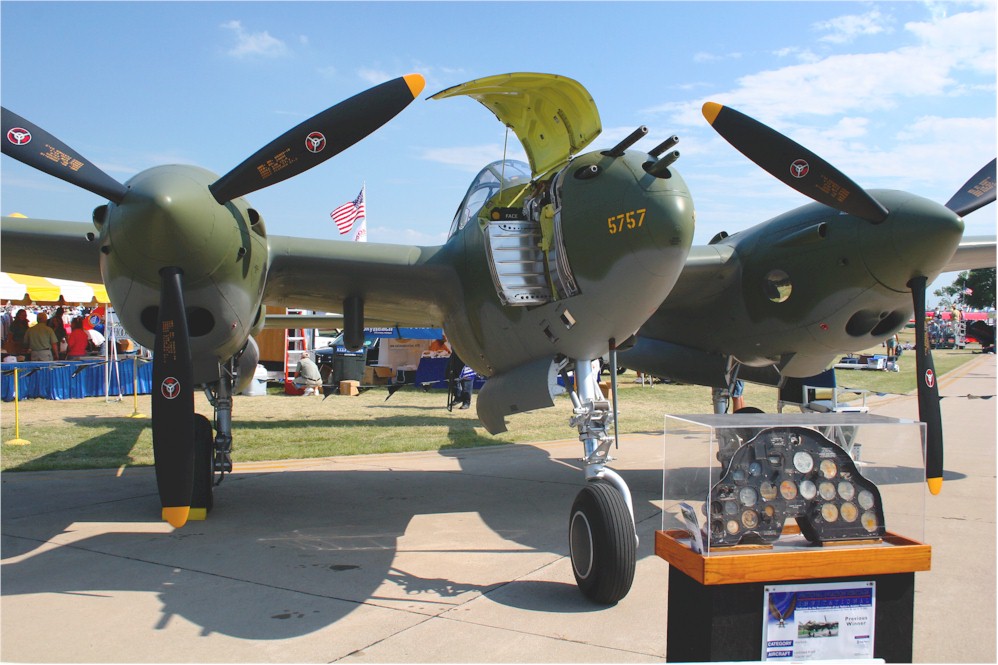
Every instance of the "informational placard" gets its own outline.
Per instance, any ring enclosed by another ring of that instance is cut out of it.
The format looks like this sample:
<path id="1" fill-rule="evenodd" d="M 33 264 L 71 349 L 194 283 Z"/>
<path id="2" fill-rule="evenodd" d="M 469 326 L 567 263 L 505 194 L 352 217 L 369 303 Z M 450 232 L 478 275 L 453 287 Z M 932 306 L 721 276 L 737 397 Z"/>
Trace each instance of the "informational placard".
<path id="1" fill-rule="evenodd" d="M 764 588 L 763 609 L 764 614 L 761 659 L 771 661 L 790 661 L 873 658 L 875 619 L 875 581 L 856 581 L 836 583 L 768 585 Z"/>

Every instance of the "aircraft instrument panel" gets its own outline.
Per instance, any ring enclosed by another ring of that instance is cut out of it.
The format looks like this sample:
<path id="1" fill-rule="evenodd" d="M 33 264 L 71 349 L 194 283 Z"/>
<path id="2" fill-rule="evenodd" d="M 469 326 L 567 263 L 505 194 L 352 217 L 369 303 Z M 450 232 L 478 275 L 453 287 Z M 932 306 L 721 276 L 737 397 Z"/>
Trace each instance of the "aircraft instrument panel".
<path id="1" fill-rule="evenodd" d="M 709 506 L 710 546 L 728 546 L 746 542 L 772 542 L 780 537 L 786 518 L 795 518 L 804 537 L 814 543 L 845 540 L 882 538 L 886 531 L 881 497 L 877 486 L 860 474 L 854 461 L 845 450 L 813 429 L 802 427 L 782 427 L 762 429 L 734 453 L 721 478 L 711 489 Z"/>

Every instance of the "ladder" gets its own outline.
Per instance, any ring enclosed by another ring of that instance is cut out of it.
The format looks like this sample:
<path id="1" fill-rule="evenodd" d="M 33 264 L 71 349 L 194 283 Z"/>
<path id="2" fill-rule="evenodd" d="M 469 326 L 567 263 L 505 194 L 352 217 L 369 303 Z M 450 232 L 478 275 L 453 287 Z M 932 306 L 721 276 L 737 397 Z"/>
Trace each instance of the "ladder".
<path id="1" fill-rule="evenodd" d="M 296 374 L 297 364 L 303 352 L 308 350 L 308 339 L 304 328 L 287 328 L 285 334 L 284 347 L 285 351 L 284 360 L 284 383 L 286 391 L 289 385 L 293 385 Z M 308 313 L 306 310 L 294 309 L 286 309 L 286 315 L 302 315 Z"/>

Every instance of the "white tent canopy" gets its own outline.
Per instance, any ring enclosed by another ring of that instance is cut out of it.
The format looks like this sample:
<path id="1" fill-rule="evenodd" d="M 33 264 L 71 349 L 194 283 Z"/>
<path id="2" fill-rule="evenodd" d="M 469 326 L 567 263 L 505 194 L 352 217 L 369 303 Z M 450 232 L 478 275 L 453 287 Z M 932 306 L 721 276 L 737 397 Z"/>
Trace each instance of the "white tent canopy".
<path id="1" fill-rule="evenodd" d="M 45 278 L 13 273 L 0 273 L 0 303 L 49 305 L 82 304 L 92 305 L 109 303 L 108 295 L 103 285 L 51 278 Z"/>

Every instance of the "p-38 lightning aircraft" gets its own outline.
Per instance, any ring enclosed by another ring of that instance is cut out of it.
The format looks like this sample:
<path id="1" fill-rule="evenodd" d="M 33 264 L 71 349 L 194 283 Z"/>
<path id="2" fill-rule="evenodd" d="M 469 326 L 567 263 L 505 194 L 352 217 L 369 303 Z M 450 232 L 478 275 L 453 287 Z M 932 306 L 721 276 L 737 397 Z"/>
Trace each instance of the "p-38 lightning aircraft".
<path id="1" fill-rule="evenodd" d="M 396 79 L 335 105 L 279 137 L 221 178 L 201 168 L 175 165 L 151 168 L 121 185 L 59 140 L 23 118 L 3 109 L 3 153 L 109 199 L 93 212 L 93 224 L 2 218 L 2 264 L 8 270 L 93 282 L 100 274 L 123 325 L 139 343 L 154 349 L 153 430 L 156 473 L 164 518 L 178 528 L 189 518 L 203 518 L 212 504 L 213 476 L 231 470 L 232 394 L 251 378 L 259 356 L 252 336 L 266 324 L 264 305 L 342 312 L 346 346 L 360 348 L 365 320 L 443 327 L 455 351 L 487 380 L 477 402 L 479 418 L 492 434 L 505 430 L 505 416 L 552 405 L 557 373 L 575 370 L 572 423 L 583 445 L 587 481 L 570 510 L 569 540 L 575 578 L 585 596 L 610 604 L 625 596 L 634 577 L 636 540 L 630 492 L 622 478 L 607 466 L 614 411 L 599 390 L 594 362 L 630 338 L 663 304 L 686 273 L 710 262 L 718 283 L 729 277 L 722 261 L 705 259 L 699 248 L 689 263 L 695 213 L 690 193 L 675 167 L 674 136 L 648 152 L 629 149 L 648 131 L 642 127 L 609 150 L 582 152 L 601 131 L 599 115 L 588 92 L 574 80 L 548 74 L 509 74 L 475 80 L 440 92 L 431 99 L 468 95 L 487 107 L 520 138 L 530 164 L 500 159 L 479 172 L 458 208 L 446 243 L 431 247 L 351 243 L 267 235 L 262 216 L 242 196 L 309 169 L 375 130 L 418 95 L 424 84 L 418 74 Z M 204 386 L 215 407 L 214 426 L 192 409 L 194 386 Z M 959 230 L 954 241 L 936 250 L 947 260 L 959 241 Z M 626 300 L 620 297 L 619 284 L 635 285 Z M 724 254 L 713 244 L 706 256 Z M 740 290 L 730 297 L 754 297 Z M 940 269 L 931 263 L 928 278 Z"/>

